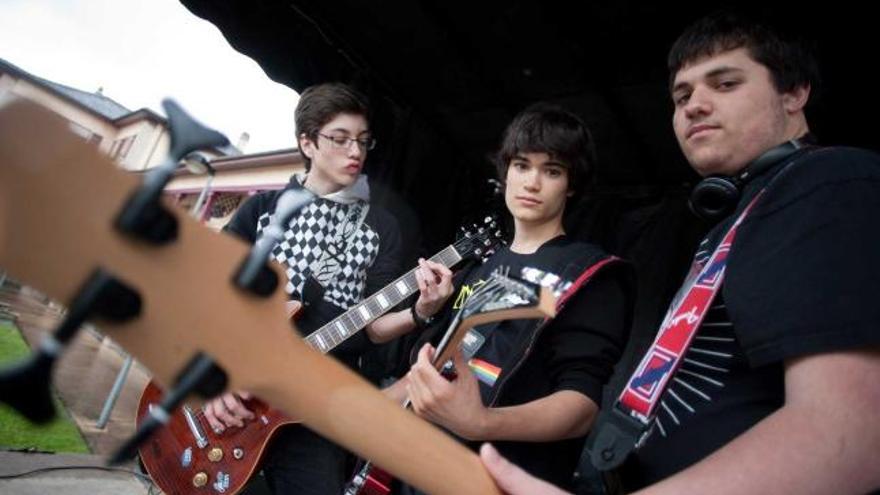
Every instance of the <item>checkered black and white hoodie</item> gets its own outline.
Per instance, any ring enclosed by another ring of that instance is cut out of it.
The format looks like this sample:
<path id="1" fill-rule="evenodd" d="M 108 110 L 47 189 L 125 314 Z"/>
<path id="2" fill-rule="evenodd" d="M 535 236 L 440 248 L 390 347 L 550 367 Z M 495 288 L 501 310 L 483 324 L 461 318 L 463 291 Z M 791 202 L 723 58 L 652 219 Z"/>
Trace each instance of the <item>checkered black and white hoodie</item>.
<path id="1" fill-rule="evenodd" d="M 305 300 L 307 321 L 300 320 L 298 325 L 305 333 L 309 333 L 344 310 L 358 303 L 366 296 L 390 283 L 399 273 L 400 232 L 396 219 L 384 209 L 370 203 L 369 187 L 366 175 L 361 175 L 355 184 L 337 192 L 320 197 L 297 214 L 291 221 L 282 241 L 272 250 L 272 258 L 284 266 L 288 279 L 285 289 L 291 298 Z M 294 175 L 284 189 L 259 193 L 247 199 L 224 229 L 252 243 L 261 235 L 262 229 L 270 223 L 277 199 L 285 190 L 303 188 L 304 176 Z M 368 208 L 362 224 L 357 225 L 360 213 L 364 208 Z"/>

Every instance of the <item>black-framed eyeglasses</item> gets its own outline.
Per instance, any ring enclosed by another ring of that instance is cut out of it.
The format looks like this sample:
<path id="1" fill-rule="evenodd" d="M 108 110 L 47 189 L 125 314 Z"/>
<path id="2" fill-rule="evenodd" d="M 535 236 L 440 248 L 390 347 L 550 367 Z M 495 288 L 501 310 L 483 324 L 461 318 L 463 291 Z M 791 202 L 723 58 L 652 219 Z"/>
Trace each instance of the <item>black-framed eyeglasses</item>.
<path id="1" fill-rule="evenodd" d="M 317 135 L 325 138 L 330 141 L 332 147 L 336 149 L 348 149 L 352 142 L 356 142 L 360 149 L 366 151 L 374 149 L 377 141 L 372 137 L 359 138 L 354 138 L 343 135 L 326 135 L 319 132 Z"/>

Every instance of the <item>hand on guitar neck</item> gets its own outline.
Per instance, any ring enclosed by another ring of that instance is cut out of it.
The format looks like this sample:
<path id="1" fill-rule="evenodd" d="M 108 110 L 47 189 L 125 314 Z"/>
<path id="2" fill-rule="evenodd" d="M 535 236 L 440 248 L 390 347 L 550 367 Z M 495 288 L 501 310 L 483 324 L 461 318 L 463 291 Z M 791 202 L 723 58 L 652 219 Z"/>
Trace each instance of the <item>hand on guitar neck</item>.
<path id="1" fill-rule="evenodd" d="M 419 268 L 415 271 L 420 293 L 415 305 L 415 311 L 423 318 L 431 318 L 441 309 L 453 291 L 452 281 L 452 273 L 448 267 L 436 262 L 419 258 Z"/>
<path id="2" fill-rule="evenodd" d="M 444 265 L 431 260 L 420 258 L 417 266 L 413 272 L 420 292 L 419 297 L 415 303 L 415 310 L 422 319 L 429 319 L 437 313 L 452 293 L 452 272 Z M 391 330 L 383 330 L 390 325 L 378 325 L 374 322 L 367 327 L 367 331 L 372 341 L 376 343 L 382 343 L 398 336 L 403 332 Z M 299 319 L 303 306 L 302 302 L 294 299 L 286 302 L 285 308 L 288 319 L 294 322 Z M 403 310 L 400 314 L 405 314 L 407 310 Z M 381 318 L 376 322 L 381 322 L 385 318 Z M 402 321 L 406 320 L 407 316 L 403 316 Z"/>
<path id="3" fill-rule="evenodd" d="M 419 329 L 432 319 L 435 314 L 441 309 L 453 291 L 451 269 L 439 262 L 419 258 L 417 267 L 412 271 L 419 292 L 419 296 L 413 307 L 383 316 L 365 327 L 369 339 L 374 343 L 384 343 L 406 334 L 415 329 Z"/>

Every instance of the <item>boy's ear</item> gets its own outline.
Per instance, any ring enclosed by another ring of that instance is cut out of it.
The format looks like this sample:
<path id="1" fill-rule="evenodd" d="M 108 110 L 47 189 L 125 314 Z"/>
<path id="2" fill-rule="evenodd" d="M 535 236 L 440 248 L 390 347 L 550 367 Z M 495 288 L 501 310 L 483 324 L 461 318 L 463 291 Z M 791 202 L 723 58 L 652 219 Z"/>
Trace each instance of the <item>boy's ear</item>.
<path id="1" fill-rule="evenodd" d="M 795 88 L 788 92 L 782 94 L 782 99 L 785 110 L 790 113 L 796 113 L 802 111 L 806 105 L 809 99 L 811 91 L 811 87 L 808 83 L 807 85 Z"/>
<path id="2" fill-rule="evenodd" d="M 314 152 L 314 144 L 312 140 L 305 134 L 301 134 L 298 138 L 299 149 L 307 158 L 312 159 Z"/>

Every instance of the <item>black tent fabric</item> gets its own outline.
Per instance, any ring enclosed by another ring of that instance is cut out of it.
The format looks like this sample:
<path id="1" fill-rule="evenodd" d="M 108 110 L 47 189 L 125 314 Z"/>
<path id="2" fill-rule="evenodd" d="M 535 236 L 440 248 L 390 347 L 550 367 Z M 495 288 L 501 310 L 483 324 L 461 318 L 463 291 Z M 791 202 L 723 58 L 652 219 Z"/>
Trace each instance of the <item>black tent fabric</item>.
<path id="1" fill-rule="evenodd" d="M 389 0 L 380 2 L 291 0 L 180 0 L 193 13 L 215 24 L 234 48 L 258 61 L 269 77 L 298 91 L 318 82 L 345 81 L 365 90 L 373 104 L 372 127 L 380 142 L 365 167 L 383 202 L 397 215 L 407 236 L 408 261 L 448 245 L 462 220 L 479 217 L 493 202 L 487 180 L 494 174 L 490 158 L 505 125 L 523 106 L 542 99 L 557 102 L 578 113 L 594 131 L 600 160 L 596 188 L 568 227 L 571 235 L 594 241 L 611 251 L 633 260 L 639 273 L 639 299 L 633 331 L 635 349 L 649 341 L 669 299 L 682 278 L 695 245 L 707 227 L 686 211 L 687 192 L 697 179 L 679 152 L 670 126 L 672 109 L 667 87 L 666 52 L 680 31 L 695 19 L 725 6 L 722 2 L 684 0 L 676 2 L 448 1 L 444 2 Z M 808 7 L 805 2 L 740 2 L 739 8 L 801 34 L 814 45 L 824 76 L 821 99 L 807 111 L 812 129 L 823 143 L 880 148 L 875 136 L 880 99 L 871 94 L 877 42 L 870 4 L 845 0 Z"/>

